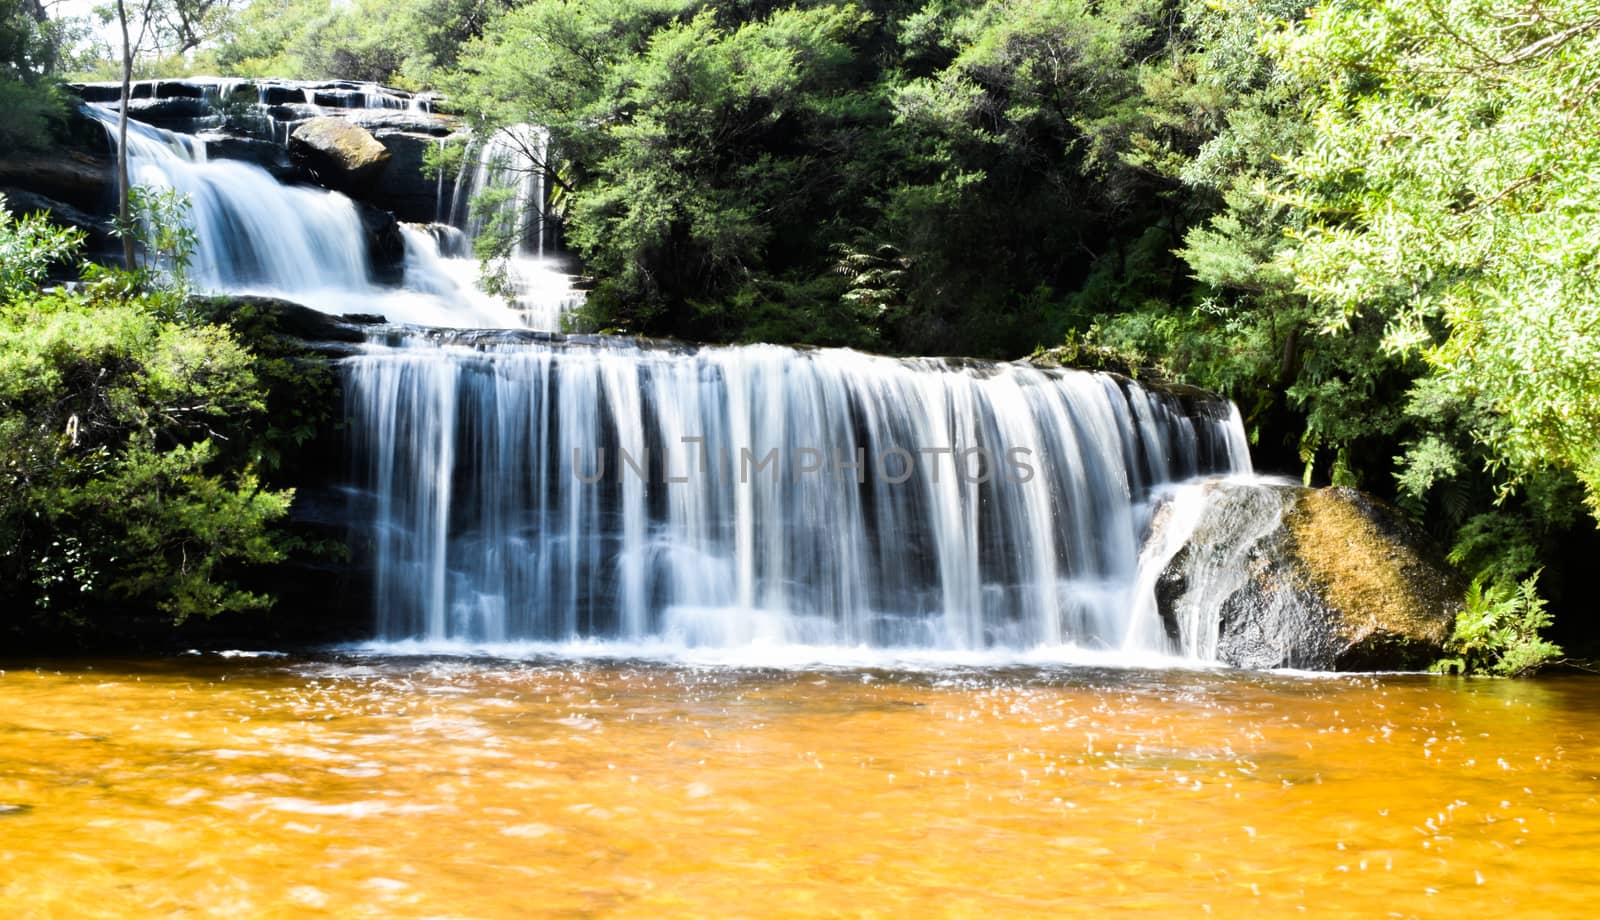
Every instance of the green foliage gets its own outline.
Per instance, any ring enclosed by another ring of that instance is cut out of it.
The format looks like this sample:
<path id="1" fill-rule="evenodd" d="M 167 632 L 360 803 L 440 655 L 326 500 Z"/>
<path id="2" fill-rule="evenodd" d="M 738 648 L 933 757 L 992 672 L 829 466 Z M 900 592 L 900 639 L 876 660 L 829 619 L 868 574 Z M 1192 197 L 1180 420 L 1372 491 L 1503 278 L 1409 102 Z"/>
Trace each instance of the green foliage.
<path id="1" fill-rule="evenodd" d="M 171 292 L 154 285 L 154 276 L 100 269 L 79 292 L 38 290 L 36 268 L 10 273 L 0 297 L 0 547 L 0 589 L 49 616 L 79 618 L 114 608 L 155 608 L 176 619 L 266 606 L 268 598 L 236 588 L 228 577 L 238 566 L 278 561 L 288 544 L 271 526 L 285 515 L 293 493 L 264 489 L 250 460 L 233 445 L 246 445 L 265 402 L 254 358 L 226 328 L 195 323 L 174 312 Z M 17 265 L 38 266 L 75 249 L 77 237 L 41 229 L 39 218 L 0 217 L 0 251 L 15 255 Z M 170 242 L 172 265 L 185 263 L 184 235 L 155 227 L 144 235 L 158 249 Z M 145 197 L 155 213 L 172 207 Z"/>
<path id="2" fill-rule="evenodd" d="M 1435 664 L 1435 670 L 1460 670 L 1468 672 L 1484 672 L 1502 676 L 1517 676 L 1532 672 L 1562 654 L 1559 647 L 1541 638 L 1540 631 L 1551 625 L 1552 620 L 1537 586 L 1539 572 L 1521 581 L 1497 580 L 1487 583 L 1481 578 L 1474 580 L 1467 592 L 1465 609 L 1458 617 L 1448 648 L 1457 657 Z"/>
<path id="3" fill-rule="evenodd" d="M 21 0 L 0 0 L 0 151 L 36 149 L 49 143 L 54 129 L 65 115 L 65 97 L 49 79 L 60 57 L 63 32 L 57 25 L 36 16 L 32 8 Z"/>
<path id="4" fill-rule="evenodd" d="M 7 303 L 26 293 L 37 289 L 51 268 L 71 258 L 83 243 L 82 231 L 57 228 L 42 214 L 27 215 L 13 220 L 6 209 L 4 197 L 0 195 L 0 303 Z"/>
<path id="5" fill-rule="evenodd" d="M 1503 495 L 1537 470 L 1568 469 L 1587 485 L 1593 502 L 1600 488 L 1600 298 L 1596 298 L 1595 253 L 1600 251 L 1600 140 L 1592 129 L 1600 115 L 1600 22 L 1588 0 L 1541 1 L 1515 16 L 1484 0 L 1426 3 L 1331 4 L 1283 39 L 1281 52 L 1288 64 L 1319 84 L 1316 142 L 1290 163 L 1292 184 L 1284 187 L 1314 218 L 1287 264 L 1296 273 L 1299 288 L 1326 308 L 1324 325 L 1338 329 L 1369 315 L 1384 323 L 1384 350 L 1425 360 L 1437 386 L 1479 409 L 1471 435 L 1500 476 Z"/>
<path id="6" fill-rule="evenodd" d="M 109 272 L 90 268 L 91 275 L 106 284 L 126 286 L 129 292 L 142 292 L 148 297 L 157 297 L 168 312 L 180 308 L 187 302 L 190 291 L 188 274 L 197 242 L 197 234 L 188 218 L 190 205 L 186 197 L 175 189 L 134 186 L 129 189 L 129 209 L 133 217 L 126 225 L 118 218 L 113 218 L 112 234 L 118 238 L 133 237 L 137 261 L 131 271 Z"/>

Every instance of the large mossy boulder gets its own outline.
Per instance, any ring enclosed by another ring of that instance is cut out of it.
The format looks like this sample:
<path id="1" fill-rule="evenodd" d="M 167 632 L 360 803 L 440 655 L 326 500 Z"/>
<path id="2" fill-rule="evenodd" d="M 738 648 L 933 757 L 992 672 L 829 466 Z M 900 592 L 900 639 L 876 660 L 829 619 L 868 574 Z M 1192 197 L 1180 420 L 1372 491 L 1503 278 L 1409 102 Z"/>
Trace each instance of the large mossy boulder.
<path id="1" fill-rule="evenodd" d="M 294 130 L 290 138 L 289 147 L 291 159 L 315 181 L 326 187 L 354 195 L 362 195 L 371 190 L 391 158 L 391 154 L 368 130 L 343 118 L 324 116 L 309 119 Z"/>
<path id="2" fill-rule="evenodd" d="M 1464 595 L 1464 585 L 1443 560 L 1430 538 L 1400 512 L 1361 492 L 1345 488 L 1311 489 L 1276 483 L 1221 481 L 1206 483 L 1199 523 L 1162 570 L 1156 585 L 1156 606 L 1170 635 L 1198 622 L 1214 623 L 1215 658 L 1239 667 L 1326 670 L 1408 670 L 1424 668 L 1442 655 Z"/>

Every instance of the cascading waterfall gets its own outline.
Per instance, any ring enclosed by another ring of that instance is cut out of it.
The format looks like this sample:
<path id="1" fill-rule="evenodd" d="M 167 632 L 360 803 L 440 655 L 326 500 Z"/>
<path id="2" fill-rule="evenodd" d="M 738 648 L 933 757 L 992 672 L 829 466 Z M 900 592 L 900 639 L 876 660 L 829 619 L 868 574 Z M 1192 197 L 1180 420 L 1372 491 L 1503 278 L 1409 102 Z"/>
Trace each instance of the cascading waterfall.
<path id="1" fill-rule="evenodd" d="M 463 168 L 458 175 L 450 223 L 464 230 L 470 239 L 476 239 L 491 230 L 512 235 L 518 256 L 536 257 L 544 255 L 544 173 L 548 139 L 545 131 L 534 126 L 519 124 L 498 129 L 476 145 L 476 155 L 471 169 Z M 492 190 L 508 192 L 506 199 L 487 206 L 475 202 L 479 195 Z"/>
<path id="2" fill-rule="evenodd" d="M 371 570 L 380 639 L 465 644 L 607 640 L 745 649 L 754 644 L 949 650 L 1072 648 L 1216 657 L 1217 600 L 1246 576 L 1243 544 L 1231 538 L 1276 526 L 1275 508 L 1248 502 L 1223 515 L 1196 478 L 1250 473 L 1239 414 L 1226 401 L 1188 391 L 1149 389 L 1112 375 L 770 346 L 693 349 L 611 338 L 508 332 L 422 332 L 388 328 L 343 362 L 357 553 Z M 543 255 L 544 133 L 528 127 L 494 135 L 458 178 L 450 224 L 400 225 L 405 254 L 403 289 L 372 283 L 359 208 L 341 194 L 285 185 L 252 163 L 208 160 L 200 139 L 131 121 L 128 128 L 132 180 L 187 194 L 198 243 L 193 275 L 205 289 L 276 294 L 334 312 L 379 312 L 394 322 L 440 327 L 557 330 L 579 298 L 555 262 Z M 510 225 L 521 242 L 506 279 L 522 291 L 520 312 L 478 291 L 472 236 Z M 324 98 L 292 84 L 255 85 L 262 105 L 297 91 L 307 102 L 400 108 L 399 99 L 360 85 L 332 86 Z M 1157 577 L 1180 567 L 1186 592 L 1158 613 Z M 465 209 L 477 191 L 510 187 L 501 212 Z M 230 100 L 246 89 L 220 80 L 210 95 Z M 115 114 L 90 106 L 115 137 Z"/>
<path id="3" fill-rule="evenodd" d="M 448 222 L 463 231 L 470 245 L 488 233 L 509 235 L 512 241 L 511 255 L 503 261 L 504 281 L 525 316 L 525 323 L 532 329 L 560 331 L 583 301 L 563 263 L 547 252 L 547 176 L 548 132 L 533 125 L 519 124 L 500 128 L 475 145 L 470 163 L 458 173 L 450 199 Z"/>
<path id="4" fill-rule="evenodd" d="M 1248 454 L 1237 413 L 1227 402 L 1162 393 L 1107 375 L 759 346 L 686 350 L 615 340 L 464 335 L 379 341 L 346 362 L 347 404 L 361 508 L 356 517 L 373 566 L 380 638 L 477 643 L 603 638 L 726 647 L 756 642 L 942 649 L 1058 646 L 1188 652 L 1137 620 L 1141 542 L 1158 487 L 1198 475 L 1248 472 Z"/>
<path id="5" fill-rule="evenodd" d="M 262 290 L 310 300 L 330 290 L 363 290 L 371 287 L 361 221 L 353 202 L 339 194 L 310 188 L 284 186 L 260 167 L 235 160 L 207 160 L 204 145 L 192 136 L 162 130 L 131 119 L 128 123 L 129 176 L 133 184 L 174 189 L 187 197 L 198 246 L 191 270 L 198 285 L 211 290 Z M 97 106 L 87 106 L 88 112 L 105 126 L 114 143 L 117 136 L 117 114 Z"/>
<path id="6" fill-rule="evenodd" d="M 366 249 L 366 233 L 354 202 L 337 192 L 283 184 L 259 166 L 235 160 L 207 160 L 204 144 L 195 137 L 128 120 L 129 176 L 134 185 L 174 189 L 186 197 L 197 243 L 190 274 L 198 287 L 205 290 L 280 296 L 333 313 L 374 312 L 394 321 L 436 326 L 507 328 L 524 326 L 523 318 L 499 300 L 477 292 L 424 250 L 437 244 L 406 237 L 406 289 L 383 288 L 372 281 Z M 116 113 L 91 104 L 86 110 L 104 125 L 114 144 L 118 134 Z"/>
<path id="7" fill-rule="evenodd" d="M 448 209 L 442 177 L 437 192 L 441 217 L 461 230 L 464 245 L 441 247 L 437 233 L 402 232 L 407 270 L 403 293 L 371 283 L 360 211 L 346 196 L 313 188 L 284 185 L 256 164 L 233 160 L 208 160 L 204 139 L 129 121 L 130 179 L 140 185 L 175 188 L 189 198 L 198 244 L 192 275 L 202 289 L 283 296 L 329 312 L 378 312 L 393 321 L 445 327 L 561 329 L 583 299 L 561 260 L 545 253 L 545 131 L 525 124 L 499 130 L 478 145 L 471 167 L 461 171 Z M 211 114 L 192 122 L 203 127 L 222 123 L 224 106 L 252 100 L 266 134 L 285 146 L 295 125 L 309 117 L 346 109 L 432 112 L 432 96 L 398 93 L 375 84 L 344 81 L 310 84 L 289 81 L 210 78 L 184 81 L 184 94 L 198 94 Z M 498 267 L 504 297 L 483 292 L 472 243 L 489 231 L 511 233 L 517 241 L 513 256 Z M 104 102 L 87 107 L 116 143 L 116 105 Z M 474 196 L 494 189 L 509 193 L 483 209 L 469 207 Z M 94 98 L 105 100 L 119 87 L 93 83 Z M 142 84 L 146 97 L 161 87 Z"/>

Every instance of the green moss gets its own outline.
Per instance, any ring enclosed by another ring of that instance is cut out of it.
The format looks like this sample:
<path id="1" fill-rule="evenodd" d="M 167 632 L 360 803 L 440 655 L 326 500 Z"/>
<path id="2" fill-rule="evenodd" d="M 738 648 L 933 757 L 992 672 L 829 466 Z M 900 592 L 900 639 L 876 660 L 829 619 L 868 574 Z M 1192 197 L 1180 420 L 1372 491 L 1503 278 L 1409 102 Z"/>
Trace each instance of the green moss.
<path id="1" fill-rule="evenodd" d="M 1439 567 L 1421 556 L 1414 543 L 1382 528 L 1349 491 L 1336 489 L 1305 491 L 1286 517 L 1304 570 L 1341 615 L 1346 638 L 1389 642 L 1395 637 L 1406 637 L 1438 647 L 1447 641 L 1450 619 L 1461 606 L 1461 589 L 1451 578 L 1441 576 Z"/>

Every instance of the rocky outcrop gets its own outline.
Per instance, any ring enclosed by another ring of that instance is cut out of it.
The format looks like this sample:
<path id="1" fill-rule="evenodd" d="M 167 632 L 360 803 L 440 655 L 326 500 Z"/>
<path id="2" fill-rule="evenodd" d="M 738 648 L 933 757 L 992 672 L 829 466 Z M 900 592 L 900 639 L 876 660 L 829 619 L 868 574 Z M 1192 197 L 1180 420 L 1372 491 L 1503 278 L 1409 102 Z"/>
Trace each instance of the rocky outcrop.
<path id="1" fill-rule="evenodd" d="M 296 178 L 297 172 L 286 152 L 280 145 L 250 137 L 218 133 L 199 134 L 206 147 L 207 159 L 220 159 L 237 160 L 252 163 L 265 169 L 280 181 L 289 182 Z"/>
<path id="2" fill-rule="evenodd" d="M 308 120 L 295 129 L 290 138 L 289 151 L 292 161 L 313 179 L 326 187 L 354 195 L 361 195 L 371 190 L 391 158 L 390 152 L 364 128 L 345 119 L 325 116 Z"/>
<path id="3" fill-rule="evenodd" d="M 44 213 L 50 222 L 60 227 L 81 230 L 85 234 L 88 253 L 92 255 L 108 254 L 119 244 L 114 237 L 109 215 L 101 216 L 101 211 L 86 211 L 68 204 L 22 188 L 0 186 L 0 196 L 4 197 L 6 209 L 14 215 Z"/>
<path id="4" fill-rule="evenodd" d="M 1278 483 L 1219 481 L 1203 485 L 1195 528 L 1168 559 L 1155 583 L 1156 607 L 1170 636 L 1210 629 L 1215 632 L 1198 640 L 1217 660 L 1240 667 L 1327 670 L 1422 669 L 1441 656 L 1465 590 L 1459 578 L 1444 562 L 1428 537 L 1400 513 L 1364 493 L 1340 488 L 1314 490 Z M 1181 513 L 1167 508 L 1157 514 L 1155 527 L 1166 526 Z"/>
<path id="5" fill-rule="evenodd" d="M 110 155 L 98 156 L 83 150 L 58 148 L 43 152 L 0 157 L 0 186 L 17 188 L 91 212 L 102 211 L 114 196 L 114 167 Z"/>
<path id="6" fill-rule="evenodd" d="M 423 166 L 427 152 L 448 138 L 466 137 L 461 119 L 439 111 L 442 101 L 433 96 L 351 81 L 299 81 L 194 77 L 184 79 L 136 81 L 131 88 L 130 113 L 134 119 L 168 129 L 197 135 L 205 144 L 207 158 L 240 160 L 259 165 L 285 183 L 312 182 L 331 188 L 411 222 L 430 222 L 450 212 L 453 185 L 429 176 Z M 84 101 L 114 107 L 120 98 L 120 83 L 72 83 L 71 87 Z M 81 149 L 107 149 L 104 131 L 99 122 L 80 117 L 85 131 Z M 106 206 L 45 188 L 40 194 L 91 212 Z M 340 122 L 357 127 L 356 131 L 337 130 L 339 139 L 309 144 L 310 137 L 331 134 Z M 0 185 L 28 188 L 28 183 L 0 180 Z M 382 150 L 361 138 L 363 130 Z M 354 149 L 344 142 L 354 137 Z"/>
<path id="7" fill-rule="evenodd" d="M 424 164 L 427 153 L 441 142 L 437 136 L 387 129 L 377 129 L 373 135 L 391 154 L 390 166 L 381 174 L 370 196 L 372 203 L 394 212 L 401 220 L 418 223 L 430 222 L 449 212 L 452 187 L 442 187 L 438 179 L 428 179 Z"/>
<path id="8" fill-rule="evenodd" d="M 405 244 L 398 222 L 394 213 L 357 201 L 355 204 L 361 221 L 366 244 L 368 264 L 371 268 L 373 280 L 380 284 L 401 285 L 404 276 Z"/>
<path id="9" fill-rule="evenodd" d="M 365 314 L 332 315 L 285 299 L 255 295 L 215 295 L 193 297 L 190 306 L 196 315 L 249 330 L 251 336 L 258 340 L 263 336 L 272 336 L 278 349 L 290 353 L 301 351 L 308 355 L 342 356 L 346 351 L 345 346 L 367 341 L 366 327 L 385 322 L 382 317 Z"/>

